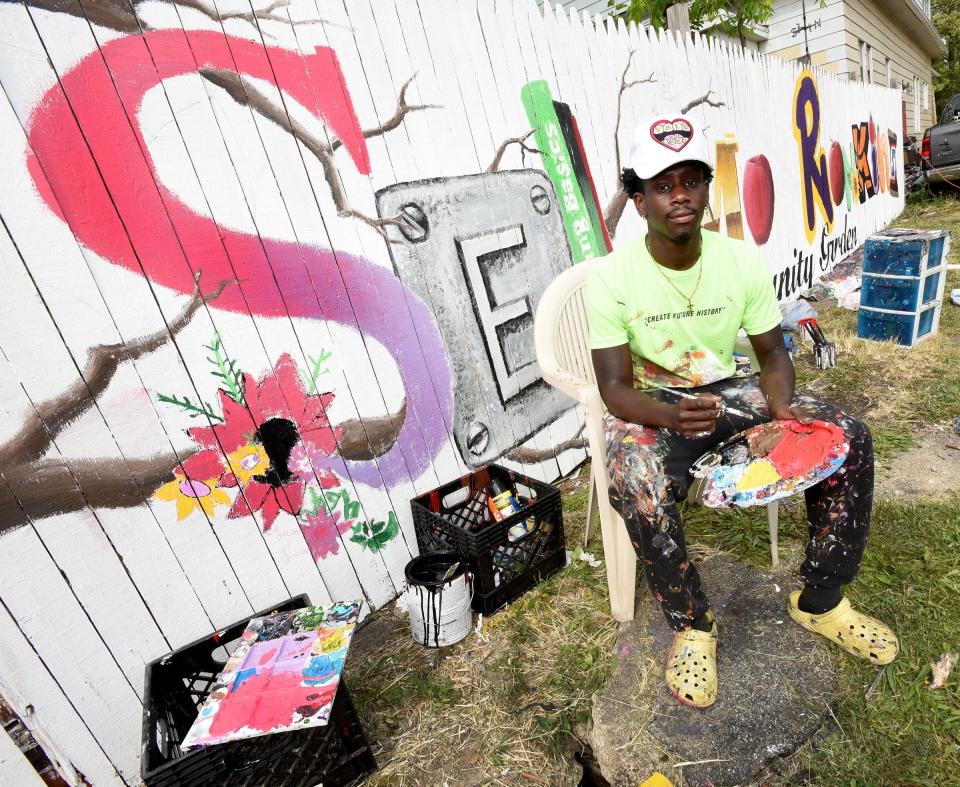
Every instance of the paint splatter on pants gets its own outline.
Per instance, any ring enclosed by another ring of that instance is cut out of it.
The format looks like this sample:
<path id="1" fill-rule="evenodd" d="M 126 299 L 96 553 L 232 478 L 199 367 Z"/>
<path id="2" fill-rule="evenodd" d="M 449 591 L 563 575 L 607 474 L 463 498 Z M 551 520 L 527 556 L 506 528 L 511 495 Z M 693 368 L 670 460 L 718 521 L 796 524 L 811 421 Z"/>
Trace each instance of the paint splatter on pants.
<path id="1" fill-rule="evenodd" d="M 688 558 L 683 527 L 676 503 L 686 498 L 692 478 L 688 471 L 695 460 L 726 438 L 753 425 L 771 421 L 756 375 L 744 378 L 731 378 L 688 391 L 718 395 L 727 403 L 754 416 L 750 419 L 725 413 L 718 419 L 716 431 L 704 438 L 688 439 L 671 430 L 637 425 L 606 415 L 607 465 L 611 480 L 609 490 L 610 502 L 622 516 L 652 592 L 661 604 L 670 627 L 681 631 L 710 608 L 697 571 Z M 799 393 L 793 401 L 819 419 L 840 425 L 851 444 L 847 460 L 832 476 L 805 491 L 810 540 L 800 574 L 812 589 L 831 590 L 851 582 L 856 575 L 867 537 L 871 515 L 874 473 L 872 438 L 867 426 L 827 403 Z M 663 401 L 673 401 L 676 397 L 658 392 L 653 395 Z"/>

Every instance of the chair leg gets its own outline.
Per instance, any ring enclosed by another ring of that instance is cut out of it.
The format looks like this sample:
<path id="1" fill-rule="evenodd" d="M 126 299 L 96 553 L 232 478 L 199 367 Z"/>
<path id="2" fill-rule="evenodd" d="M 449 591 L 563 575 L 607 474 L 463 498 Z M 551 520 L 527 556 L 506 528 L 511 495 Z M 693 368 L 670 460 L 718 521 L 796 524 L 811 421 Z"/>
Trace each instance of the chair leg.
<path id="1" fill-rule="evenodd" d="M 589 483 L 587 513 L 586 524 L 584 532 L 583 545 L 584 550 L 588 546 L 592 533 L 593 525 L 598 512 L 598 498 L 596 490 L 596 478 L 592 463 L 591 467 Z"/>
<path id="2" fill-rule="evenodd" d="M 606 468 L 599 464 L 605 455 L 605 439 L 601 419 L 588 419 L 588 434 L 590 441 L 594 479 L 593 489 L 600 518 L 600 524 L 612 616 L 619 622 L 630 622 L 634 617 L 636 574 L 636 555 L 621 517 L 609 503 L 607 489 L 608 480 Z"/>
<path id="3" fill-rule="evenodd" d="M 767 510 L 768 526 L 770 542 L 772 568 L 776 568 L 779 564 L 778 549 L 778 512 L 779 504 L 777 500 L 767 505 Z"/>
<path id="4" fill-rule="evenodd" d="M 619 622 L 628 622 L 634 619 L 636 575 L 636 556 L 622 519 L 612 506 L 604 501 L 599 507 L 609 594 L 612 616 Z"/>

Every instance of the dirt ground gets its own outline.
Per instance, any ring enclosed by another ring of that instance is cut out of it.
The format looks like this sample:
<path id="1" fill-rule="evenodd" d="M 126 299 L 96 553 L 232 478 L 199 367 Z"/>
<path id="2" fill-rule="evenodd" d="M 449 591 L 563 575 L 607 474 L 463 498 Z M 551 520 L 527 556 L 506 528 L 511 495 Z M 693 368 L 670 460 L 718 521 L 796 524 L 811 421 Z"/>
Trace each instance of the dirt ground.
<path id="1" fill-rule="evenodd" d="M 953 424 L 923 426 L 914 435 L 917 446 L 885 463 L 877 462 L 875 497 L 910 497 L 942 498 L 960 488 L 960 436 L 954 431 Z M 958 448 L 949 448 L 950 444 Z"/>

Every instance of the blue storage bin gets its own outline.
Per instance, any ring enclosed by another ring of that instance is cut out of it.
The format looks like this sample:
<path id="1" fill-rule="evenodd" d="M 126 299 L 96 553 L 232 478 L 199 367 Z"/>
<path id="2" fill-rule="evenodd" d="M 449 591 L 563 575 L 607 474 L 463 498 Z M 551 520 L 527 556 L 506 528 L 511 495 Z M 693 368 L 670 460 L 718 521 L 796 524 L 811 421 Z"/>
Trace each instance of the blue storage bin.
<path id="1" fill-rule="evenodd" d="M 921 280 L 917 278 L 885 278 L 864 274 L 862 281 L 860 302 L 861 306 L 898 311 L 914 311 L 918 306 Z"/>
<path id="2" fill-rule="evenodd" d="M 946 238 L 942 236 L 931 241 L 930 245 L 927 268 L 932 269 L 937 267 L 944 261 L 943 254 Z"/>
<path id="3" fill-rule="evenodd" d="M 941 300 L 940 299 L 939 283 L 944 271 L 939 271 L 927 276 L 924 280 L 923 292 L 921 302 L 924 305 Z"/>
<path id="4" fill-rule="evenodd" d="M 939 323 L 940 304 L 935 304 L 921 311 L 911 312 L 883 311 L 866 307 L 860 307 L 858 318 L 858 337 L 866 339 L 881 341 L 893 340 L 906 347 L 912 347 L 924 338 L 935 334 Z"/>
<path id="5" fill-rule="evenodd" d="M 884 341 L 893 339 L 902 345 L 908 346 L 912 344 L 914 326 L 916 315 L 872 311 L 865 308 L 860 308 L 858 318 L 858 337 L 879 341 Z"/>
<path id="6" fill-rule="evenodd" d="M 949 232 L 937 230 L 890 229 L 874 234 L 867 239 L 864 245 L 864 273 L 900 276 L 921 276 L 927 271 L 940 266 L 945 259 L 949 245 Z"/>
<path id="7" fill-rule="evenodd" d="M 865 243 L 864 258 L 864 273 L 873 273 L 902 276 L 919 276 L 924 264 L 924 260 L 927 250 L 926 245 L 919 241 L 877 239 L 872 237 Z"/>
<path id="8" fill-rule="evenodd" d="M 929 334 L 934 327 L 934 320 L 937 309 L 935 308 L 931 308 L 922 312 L 919 317 L 917 332 L 917 340 Z"/>

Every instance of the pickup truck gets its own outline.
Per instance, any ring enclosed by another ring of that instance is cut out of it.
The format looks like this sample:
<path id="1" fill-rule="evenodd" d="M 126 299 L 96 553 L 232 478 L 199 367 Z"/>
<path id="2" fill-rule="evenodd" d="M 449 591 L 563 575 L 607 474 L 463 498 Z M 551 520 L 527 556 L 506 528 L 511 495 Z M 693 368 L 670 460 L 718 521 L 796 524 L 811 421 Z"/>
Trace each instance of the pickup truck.
<path id="1" fill-rule="evenodd" d="M 947 103 L 938 124 L 926 130 L 922 139 L 921 152 L 926 178 L 929 182 L 943 182 L 947 180 L 960 181 L 960 94 L 955 94 Z"/>

